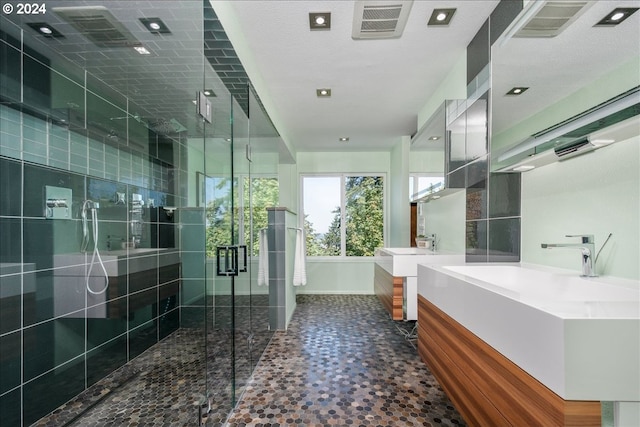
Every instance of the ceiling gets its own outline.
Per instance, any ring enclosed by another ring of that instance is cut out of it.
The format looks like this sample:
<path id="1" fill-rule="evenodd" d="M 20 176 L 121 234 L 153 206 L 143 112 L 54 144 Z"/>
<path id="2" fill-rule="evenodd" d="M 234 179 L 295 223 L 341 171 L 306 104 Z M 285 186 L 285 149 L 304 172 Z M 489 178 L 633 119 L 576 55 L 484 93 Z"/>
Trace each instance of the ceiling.
<path id="1" fill-rule="evenodd" d="M 351 38 L 355 1 L 248 1 L 211 1 L 214 11 L 200 1 L 50 0 L 45 15 L 0 15 L 0 24 L 5 32 L 19 31 L 42 52 L 73 61 L 128 97 L 131 115 L 137 107 L 148 120 L 176 120 L 189 129 L 190 135 L 197 136 L 203 132 L 202 123 L 195 117 L 193 101 L 196 93 L 205 85 L 219 95 L 213 99 L 215 136 L 223 138 L 229 136 L 230 82 L 238 76 L 237 84 L 244 85 L 248 77 L 261 100 L 253 100 L 255 106 L 264 105 L 270 117 L 262 116 L 252 120 L 270 145 L 256 149 L 280 151 L 281 158 L 292 154 L 282 147 L 283 138 L 293 151 L 387 151 L 404 136 L 414 135 L 418 129 L 418 114 L 466 51 L 466 47 L 498 3 L 494 1 L 453 1 L 417 0 L 413 2 L 404 33 L 400 38 L 381 40 L 355 40 Z M 618 0 L 591 1 L 589 7 L 565 32 L 551 39 L 512 39 L 493 49 L 493 130 L 501 130 L 542 109 L 632 58 L 638 58 L 640 47 L 640 13 L 636 13 L 617 27 L 597 28 L 592 25 L 616 6 L 640 6 L 640 1 Z M 153 54 L 142 57 L 130 49 L 97 47 L 52 11 L 55 6 L 103 5 Z M 435 7 L 457 8 L 451 24 L 446 27 L 428 27 L 426 23 Z M 308 13 L 332 12 L 332 28 L 328 31 L 309 31 Z M 66 37 L 61 39 L 43 38 L 25 24 L 43 21 L 54 24 Z M 170 28 L 172 34 L 150 34 L 139 21 L 139 17 L 160 17 Z M 520 97 L 505 97 L 500 95 L 513 86 L 526 86 L 531 88 Z M 321 99 L 316 96 L 317 88 L 332 88 L 332 98 Z M 338 141 L 340 137 L 350 137 L 347 143 Z M 242 102 L 238 109 L 245 109 L 248 103 Z"/>
<path id="2" fill-rule="evenodd" d="M 298 151 L 331 151 L 388 150 L 404 135 L 414 135 L 418 129 L 417 116 L 459 58 L 465 54 L 466 47 L 498 3 L 494 1 L 414 1 L 404 33 L 400 38 L 383 40 L 353 40 L 351 36 L 355 1 L 211 1 L 279 132 Z M 575 21 L 554 38 L 514 38 L 494 44 L 492 55 L 492 131 L 499 132 L 538 112 L 631 60 L 640 61 L 640 11 L 616 27 L 594 27 L 595 23 L 617 7 L 640 7 L 640 0 L 600 0 L 589 1 Z M 458 8 L 449 27 L 428 27 L 426 23 L 435 7 Z M 309 31 L 308 12 L 331 12 L 331 29 L 327 31 Z M 530 87 L 521 97 L 508 97 L 503 95 L 514 86 Z M 331 99 L 316 98 L 316 88 L 332 88 Z M 351 138 L 348 143 L 338 142 L 342 136 Z"/>
<path id="3" fill-rule="evenodd" d="M 417 115 L 456 63 L 465 53 L 467 46 L 499 1 L 414 1 L 404 32 L 400 38 L 373 40 L 353 40 L 352 35 L 355 1 L 213 1 L 213 6 L 280 134 L 296 151 L 387 151 L 405 135 L 413 135 L 417 130 Z M 427 21 L 436 7 L 457 8 L 449 27 L 427 27 Z M 331 12 L 331 30 L 309 31 L 309 12 Z M 332 88 L 332 98 L 321 99 L 316 96 L 317 88 Z M 340 137 L 350 137 L 347 143 L 338 141 Z"/>
<path id="4" fill-rule="evenodd" d="M 630 61 L 640 64 L 640 12 L 636 12 L 619 25 L 611 27 L 593 26 L 616 7 L 640 7 L 640 1 L 599 0 L 589 2 L 575 21 L 554 38 L 513 38 L 495 43 L 492 50 L 492 133 L 498 134 L 593 82 Z M 530 88 L 520 96 L 506 96 L 509 90 L 517 86 Z M 615 86 L 617 82 L 602 81 L 607 85 Z M 559 122 L 569 117 L 557 117 Z M 640 75 L 635 83 L 640 86 Z M 630 88 L 617 88 L 621 92 Z"/>

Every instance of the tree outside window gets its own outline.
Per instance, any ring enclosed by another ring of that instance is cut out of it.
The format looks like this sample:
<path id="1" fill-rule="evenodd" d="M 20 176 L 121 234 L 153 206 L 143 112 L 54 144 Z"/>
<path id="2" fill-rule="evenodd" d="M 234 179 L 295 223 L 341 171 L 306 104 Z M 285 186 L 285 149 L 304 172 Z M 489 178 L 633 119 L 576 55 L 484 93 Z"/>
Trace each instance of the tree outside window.
<path id="1" fill-rule="evenodd" d="M 384 180 L 382 176 L 344 176 L 303 176 L 303 199 L 304 226 L 306 234 L 307 256 L 373 256 L 376 248 L 382 247 L 384 243 Z"/>
<path id="2" fill-rule="evenodd" d="M 231 195 L 234 194 L 234 222 L 233 233 L 235 243 L 247 245 L 249 249 L 249 255 L 258 255 L 258 238 L 260 230 L 267 227 L 267 207 L 278 206 L 279 194 L 278 178 L 270 177 L 254 177 L 242 176 L 234 179 L 215 177 L 206 177 L 205 181 L 206 189 L 206 237 L 207 257 L 215 257 L 215 250 L 217 246 L 223 246 L 231 244 Z M 242 198 L 238 198 L 238 194 L 242 194 Z M 241 185 L 240 192 L 237 185 Z"/>

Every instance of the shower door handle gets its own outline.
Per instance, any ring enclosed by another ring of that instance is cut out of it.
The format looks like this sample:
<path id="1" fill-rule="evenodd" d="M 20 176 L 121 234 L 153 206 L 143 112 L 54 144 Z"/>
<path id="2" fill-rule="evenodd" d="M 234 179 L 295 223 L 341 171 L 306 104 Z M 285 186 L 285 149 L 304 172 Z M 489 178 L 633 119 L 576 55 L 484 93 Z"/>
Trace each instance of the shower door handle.
<path id="1" fill-rule="evenodd" d="M 241 272 L 247 272 L 247 249 L 246 245 L 232 245 L 230 246 L 218 246 L 216 249 L 217 276 L 237 276 Z M 242 251 L 242 265 L 240 265 L 239 255 Z"/>

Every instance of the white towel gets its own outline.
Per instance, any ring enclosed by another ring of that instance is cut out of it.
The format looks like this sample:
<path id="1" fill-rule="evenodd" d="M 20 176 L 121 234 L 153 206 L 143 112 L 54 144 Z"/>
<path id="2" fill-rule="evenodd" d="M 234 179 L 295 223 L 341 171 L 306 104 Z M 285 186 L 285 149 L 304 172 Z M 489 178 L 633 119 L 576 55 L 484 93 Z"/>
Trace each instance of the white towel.
<path id="1" fill-rule="evenodd" d="M 258 270 L 258 278 L 257 282 L 258 286 L 266 285 L 267 287 L 269 284 L 269 261 L 268 250 L 267 229 L 261 229 L 259 235 L 259 255 L 258 259 L 259 263 Z"/>
<path id="2" fill-rule="evenodd" d="M 296 286 L 306 285 L 307 280 L 306 275 L 306 263 L 305 244 L 304 235 L 302 230 L 297 230 L 296 235 L 296 240 L 295 253 L 294 264 L 293 285 Z"/>

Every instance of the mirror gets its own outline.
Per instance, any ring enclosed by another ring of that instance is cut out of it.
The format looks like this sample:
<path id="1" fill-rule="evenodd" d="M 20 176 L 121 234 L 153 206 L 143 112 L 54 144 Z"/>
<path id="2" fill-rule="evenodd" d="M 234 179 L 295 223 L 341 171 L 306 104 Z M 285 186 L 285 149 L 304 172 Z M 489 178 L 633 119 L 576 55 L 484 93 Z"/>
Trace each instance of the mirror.
<path id="1" fill-rule="evenodd" d="M 432 194 L 441 190 L 445 187 L 445 151 L 446 129 L 446 100 L 432 115 L 418 131 L 411 140 L 411 175 L 410 188 L 411 202 L 420 201 Z"/>
<path id="2" fill-rule="evenodd" d="M 595 26 L 599 21 L 612 12 L 616 5 L 609 2 L 588 1 L 568 22 L 559 34 L 553 37 L 519 37 L 518 32 L 528 21 L 525 17 L 545 12 L 546 2 L 530 2 L 492 47 L 492 112 L 491 135 L 492 170 L 501 170 L 531 156 L 535 157 L 542 153 L 543 149 L 530 148 L 509 159 L 498 160 L 501 154 L 533 135 L 585 111 L 639 85 L 640 43 L 640 13 L 636 12 L 616 26 Z M 507 93 L 515 87 L 526 88 L 519 95 Z M 554 140 L 543 148 L 550 150 L 562 142 Z"/>

